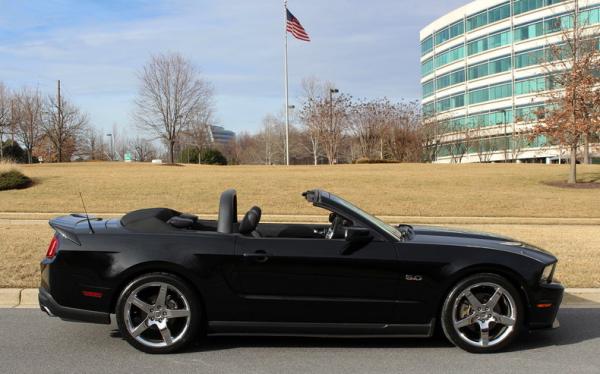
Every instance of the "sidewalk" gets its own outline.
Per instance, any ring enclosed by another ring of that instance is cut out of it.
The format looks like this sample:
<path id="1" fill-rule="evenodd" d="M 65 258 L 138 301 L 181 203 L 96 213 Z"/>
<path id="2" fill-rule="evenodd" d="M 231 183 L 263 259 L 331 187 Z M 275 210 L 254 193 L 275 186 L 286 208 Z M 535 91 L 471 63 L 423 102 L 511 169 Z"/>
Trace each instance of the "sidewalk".
<path id="1" fill-rule="evenodd" d="M 38 301 L 38 290 L 34 288 L 27 288 L 25 289 L 15 288 L 0 289 L 0 308 L 39 308 Z M 565 296 L 562 303 L 562 307 L 571 308 L 600 308 L 600 288 L 567 288 Z"/>

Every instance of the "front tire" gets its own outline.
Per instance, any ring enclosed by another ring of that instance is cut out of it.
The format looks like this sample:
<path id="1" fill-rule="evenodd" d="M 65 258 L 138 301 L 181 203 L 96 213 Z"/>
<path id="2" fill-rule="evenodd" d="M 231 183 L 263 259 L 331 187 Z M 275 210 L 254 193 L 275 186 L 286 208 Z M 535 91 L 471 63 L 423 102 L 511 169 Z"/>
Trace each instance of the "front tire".
<path id="1" fill-rule="evenodd" d="M 157 354 L 174 352 L 187 346 L 195 337 L 200 325 L 201 307 L 195 292 L 188 284 L 178 277 L 165 273 L 150 273 L 137 278 L 127 285 L 122 292 L 117 302 L 116 311 L 117 324 L 121 334 L 130 344 L 139 350 L 148 353 Z"/>
<path id="2" fill-rule="evenodd" d="M 441 319 L 442 328 L 447 338 L 455 345 L 467 351 L 475 353 L 486 353 L 500 350 L 506 347 L 517 338 L 521 331 L 524 318 L 524 311 L 519 293 L 511 283 L 499 275 L 488 273 L 484 273 L 471 276 L 461 281 L 451 290 L 446 299 L 442 310 Z"/>

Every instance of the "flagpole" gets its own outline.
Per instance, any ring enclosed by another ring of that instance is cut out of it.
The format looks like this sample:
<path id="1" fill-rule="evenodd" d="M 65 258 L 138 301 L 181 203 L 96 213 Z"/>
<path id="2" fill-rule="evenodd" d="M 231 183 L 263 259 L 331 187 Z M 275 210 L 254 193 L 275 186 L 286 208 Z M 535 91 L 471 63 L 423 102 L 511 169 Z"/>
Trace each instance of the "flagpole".
<path id="1" fill-rule="evenodd" d="M 287 46 L 287 0 L 284 0 L 284 37 L 285 51 L 284 60 L 285 82 L 285 151 L 286 165 L 290 166 L 289 165 L 289 106 L 288 83 L 288 70 L 287 53 L 288 55 Z"/>

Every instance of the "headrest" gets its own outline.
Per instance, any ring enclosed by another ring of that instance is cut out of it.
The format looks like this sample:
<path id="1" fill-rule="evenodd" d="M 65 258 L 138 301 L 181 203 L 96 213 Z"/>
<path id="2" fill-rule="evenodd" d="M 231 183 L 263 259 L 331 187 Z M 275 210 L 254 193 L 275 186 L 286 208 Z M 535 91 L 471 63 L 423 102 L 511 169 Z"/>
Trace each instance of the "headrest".
<path id="1" fill-rule="evenodd" d="M 186 228 L 190 227 L 194 224 L 195 220 L 186 215 L 181 215 L 179 216 L 175 216 L 171 218 L 167 221 L 167 223 L 177 228 Z"/>
<path id="2" fill-rule="evenodd" d="M 221 194 L 219 206 L 218 220 L 218 224 L 217 231 L 221 233 L 233 233 L 233 224 L 237 222 L 237 200 L 236 191 L 233 189 L 228 189 Z"/>
<path id="3" fill-rule="evenodd" d="M 253 232 L 256 228 L 259 222 L 260 222 L 261 214 L 262 213 L 260 208 L 254 205 L 245 215 L 242 220 L 239 226 L 239 232 L 244 235 L 247 235 Z"/>

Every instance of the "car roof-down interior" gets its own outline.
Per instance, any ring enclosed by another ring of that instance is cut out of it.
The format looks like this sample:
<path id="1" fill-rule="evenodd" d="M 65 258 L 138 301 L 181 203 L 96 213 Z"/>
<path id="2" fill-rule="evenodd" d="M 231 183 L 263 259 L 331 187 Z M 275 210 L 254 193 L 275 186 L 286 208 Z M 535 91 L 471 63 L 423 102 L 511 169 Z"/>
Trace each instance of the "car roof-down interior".
<path id="1" fill-rule="evenodd" d="M 216 232 L 227 234 L 238 234 L 251 237 L 286 237 L 307 238 L 316 237 L 313 229 L 327 226 L 316 224 L 311 225 L 295 224 L 261 223 L 262 210 L 257 206 L 253 206 L 238 223 L 237 210 L 237 192 L 233 189 L 228 189 L 221 194 L 219 202 L 218 217 L 217 221 L 201 219 L 194 215 L 167 208 L 152 208 L 136 210 L 125 214 L 120 221 L 123 227 L 130 231 L 150 233 L 172 233 L 184 231 L 193 231 Z"/>

